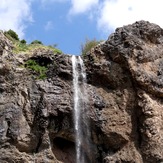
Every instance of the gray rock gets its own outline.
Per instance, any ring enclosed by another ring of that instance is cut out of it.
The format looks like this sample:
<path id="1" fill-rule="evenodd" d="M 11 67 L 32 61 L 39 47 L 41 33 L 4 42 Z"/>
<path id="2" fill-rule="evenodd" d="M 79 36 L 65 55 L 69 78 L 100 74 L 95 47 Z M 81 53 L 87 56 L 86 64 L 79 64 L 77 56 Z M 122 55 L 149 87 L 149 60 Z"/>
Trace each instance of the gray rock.
<path id="1" fill-rule="evenodd" d="M 84 56 L 83 59 L 86 67 L 88 83 L 86 85 L 89 99 L 88 100 L 86 113 L 91 125 L 90 131 L 92 140 L 92 150 L 90 155 L 87 155 L 89 162 L 96 163 L 106 162 L 110 163 L 121 162 L 141 163 L 160 162 L 163 160 L 163 99 L 163 50 L 163 30 L 158 26 L 145 21 L 140 21 L 133 24 L 116 29 L 115 33 L 109 36 L 108 40 L 98 45 Z M 55 54 L 50 50 L 42 49 L 35 50 L 29 54 L 20 54 L 14 55 L 12 52 L 12 44 L 0 31 L 0 162 L 17 162 L 38 163 L 42 162 L 51 163 L 68 162 L 75 163 L 75 138 L 73 114 L 73 89 L 71 55 Z M 41 80 L 36 78 L 36 74 L 24 67 L 19 66 L 29 59 L 34 59 L 40 64 L 44 64 L 48 70 L 46 74 L 48 78 Z M 89 125 L 84 122 L 82 127 Z M 86 150 L 83 145 L 83 150 Z"/>

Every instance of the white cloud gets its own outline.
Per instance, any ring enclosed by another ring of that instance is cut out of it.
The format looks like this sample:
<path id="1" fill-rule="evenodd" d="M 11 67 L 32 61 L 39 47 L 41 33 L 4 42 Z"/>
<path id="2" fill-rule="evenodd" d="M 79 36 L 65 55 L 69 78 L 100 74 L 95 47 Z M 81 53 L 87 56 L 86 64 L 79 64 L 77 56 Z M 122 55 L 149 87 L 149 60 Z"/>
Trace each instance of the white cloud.
<path id="1" fill-rule="evenodd" d="M 31 11 L 30 10 L 30 6 L 31 0 L 15 0 L 17 1 L 9 0 L 1 0 L 0 9 L 0 29 L 4 30 L 8 30 L 11 29 L 15 31 L 16 31 L 20 38 L 23 38 L 24 34 L 24 31 L 26 27 L 26 23 L 32 21 Z"/>
<path id="2" fill-rule="evenodd" d="M 48 31 L 54 29 L 54 26 L 52 21 L 48 21 L 45 26 L 45 30 Z"/>
<path id="3" fill-rule="evenodd" d="M 101 29 L 106 31 L 107 32 L 111 30 L 113 30 L 118 27 L 132 23 L 136 21 L 142 20 L 146 20 L 151 22 L 154 23 L 158 24 L 163 27 L 163 22 L 162 18 L 163 12 L 162 7 L 163 1 L 161 0 L 104 0 L 100 5 L 98 23 L 98 27 Z"/>
<path id="4" fill-rule="evenodd" d="M 100 0 L 71 0 L 71 4 L 72 6 L 69 12 L 69 14 L 75 14 L 84 13 L 92 9 L 93 7 L 98 5 L 99 1 Z"/>

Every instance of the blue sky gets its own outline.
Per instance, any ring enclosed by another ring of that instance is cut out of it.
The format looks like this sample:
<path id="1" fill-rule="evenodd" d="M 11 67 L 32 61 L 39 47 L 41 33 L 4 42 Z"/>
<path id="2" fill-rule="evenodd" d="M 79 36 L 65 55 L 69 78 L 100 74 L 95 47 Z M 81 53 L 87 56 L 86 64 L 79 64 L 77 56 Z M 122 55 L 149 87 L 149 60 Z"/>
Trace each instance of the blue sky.
<path id="1" fill-rule="evenodd" d="M 46 45 L 50 45 L 57 44 L 57 47 L 67 54 L 80 54 L 81 49 L 81 45 L 85 40 L 87 38 L 92 39 L 96 38 L 98 40 L 106 40 L 110 33 L 114 31 L 118 27 L 143 19 L 163 26 L 163 21 L 160 15 L 163 15 L 162 4 L 163 4 L 162 0 L 105 0 L 13 0 L 1 0 L 0 11 L 0 29 L 5 30 L 12 29 L 18 33 L 21 39 L 26 39 L 28 43 L 36 39 L 42 41 Z"/>
<path id="2" fill-rule="evenodd" d="M 36 39 L 41 40 L 44 44 L 48 45 L 52 45 L 56 43 L 61 50 L 65 53 L 75 54 L 79 54 L 81 50 L 81 43 L 85 41 L 86 38 L 92 39 L 96 38 L 98 40 L 107 38 L 101 31 L 97 29 L 96 24 L 96 20 L 92 18 L 89 17 L 89 13 L 79 14 L 78 15 L 70 13 L 70 3 L 63 2 L 59 2 L 39 5 L 39 1 L 36 1 L 32 6 L 32 11 L 34 11 L 33 16 L 34 21 L 32 24 L 28 26 L 28 30 L 26 30 L 26 38 L 29 42 Z M 30 34 L 33 33 L 32 35 Z"/>

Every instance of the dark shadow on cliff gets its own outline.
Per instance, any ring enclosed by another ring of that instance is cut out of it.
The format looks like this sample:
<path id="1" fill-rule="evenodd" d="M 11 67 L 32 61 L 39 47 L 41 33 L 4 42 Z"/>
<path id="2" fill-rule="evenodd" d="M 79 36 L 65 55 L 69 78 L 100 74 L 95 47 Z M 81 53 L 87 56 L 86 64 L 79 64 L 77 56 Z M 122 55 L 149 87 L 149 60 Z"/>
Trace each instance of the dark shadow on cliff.
<path id="1" fill-rule="evenodd" d="M 76 161 L 75 143 L 60 137 L 56 137 L 56 139 L 55 137 L 52 143 L 52 150 L 57 159 L 58 160 L 64 162 L 71 163 L 75 163 Z"/>

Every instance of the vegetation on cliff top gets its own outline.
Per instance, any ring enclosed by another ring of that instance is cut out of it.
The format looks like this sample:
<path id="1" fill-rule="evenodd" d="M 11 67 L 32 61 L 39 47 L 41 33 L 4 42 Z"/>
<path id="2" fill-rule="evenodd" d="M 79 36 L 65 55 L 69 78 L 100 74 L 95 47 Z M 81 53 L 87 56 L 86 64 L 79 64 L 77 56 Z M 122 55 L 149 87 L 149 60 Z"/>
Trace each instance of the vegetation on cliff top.
<path id="1" fill-rule="evenodd" d="M 20 40 L 18 36 L 14 31 L 10 29 L 10 30 L 4 32 L 5 36 L 10 40 L 12 41 L 14 47 L 13 49 L 13 53 L 16 54 L 25 54 L 29 55 L 39 51 L 40 52 L 49 52 L 50 50 L 50 54 L 52 53 L 57 54 L 61 54 L 62 52 L 62 51 L 56 48 L 56 44 L 47 46 L 43 45 L 43 44 L 41 41 L 37 40 L 32 41 L 30 44 L 27 44 L 26 40 Z M 47 77 L 47 73 L 48 67 L 50 63 L 46 64 L 39 63 L 39 61 L 35 58 L 28 57 L 28 60 L 23 64 L 21 66 L 26 68 L 30 70 L 31 73 L 35 79 L 41 79 L 41 80 L 46 78 Z"/>
<path id="2" fill-rule="evenodd" d="M 17 34 L 17 33 L 10 29 L 10 30 L 4 32 L 5 36 L 10 40 L 11 40 L 14 46 L 13 53 L 17 54 L 20 53 L 26 53 L 30 54 L 33 50 L 41 50 L 39 49 L 47 50 L 51 50 L 55 53 L 53 54 L 59 53 L 59 54 L 63 52 L 57 48 L 56 49 L 56 44 L 47 46 L 42 43 L 41 41 L 37 40 L 32 41 L 30 44 L 27 44 L 26 40 L 20 40 L 18 35 Z M 98 41 L 95 39 L 90 39 L 86 38 L 85 42 L 81 44 L 81 55 L 86 55 L 86 53 L 90 51 L 90 50 L 101 42 L 103 41 Z"/>
<path id="3" fill-rule="evenodd" d="M 49 45 L 50 46 L 43 45 L 43 43 L 41 41 L 37 40 L 32 41 L 29 45 L 28 43 L 27 45 L 26 40 L 22 39 L 24 40 L 20 40 L 18 36 L 14 31 L 10 29 L 10 30 L 4 32 L 5 36 L 10 40 L 12 41 L 14 47 L 13 52 L 14 53 L 16 54 L 21 53 L 29 53 L 29 54 L 34 50 L 41 49 L 46 50 L 50 50 L 54 52 L 54 54 L 58 53 L 62 53 L 63 52 L 55 47 L 57 46 L 53 46 Z"/>
<path id="4" fill-rule="evenodd" d="M 86 38 L 85 42 L 81 44 L 81 52 L 83 56 L 85 56 L 87 52 L 88 52 L 97 45 L 103 41 L 101 40 L 102 41 L 98 41 L 95 39 L 89 40 L 91 39 Z"/>

